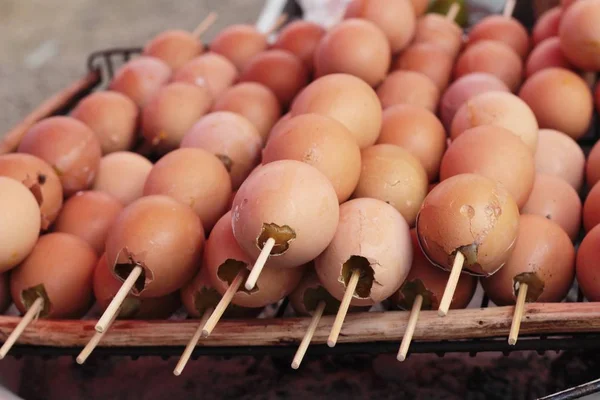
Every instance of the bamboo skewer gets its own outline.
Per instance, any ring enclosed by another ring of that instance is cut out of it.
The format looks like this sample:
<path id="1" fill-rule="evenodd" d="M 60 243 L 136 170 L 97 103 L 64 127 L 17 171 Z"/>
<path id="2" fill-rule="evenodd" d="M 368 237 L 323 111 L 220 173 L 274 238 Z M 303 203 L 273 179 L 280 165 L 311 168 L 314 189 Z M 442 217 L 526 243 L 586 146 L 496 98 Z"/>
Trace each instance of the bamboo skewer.
<path id="1" fill-rule="evenodd" d="M 456 3 L 453 3 L 450 7 L 446 15 L 446 19 L 452 21 L 454 21 L 456 18 L 460 10 L 460 5 Z"/>
<path id="2" fill-rule="evenodd" d="M 81 365 L 86 361 L 89 356 L 97 346 L 103 338 L 106 333 L 110 327 L 114 322 L 118 316 L 120 311 L 120 306 L 119 310 L 114 314 L 107 327 L 105 331 L 101 332 L 101 333 L 96 331 L 91 339 L 82 350 L 76 359 L 76 362 Z"/>
<path id="3" fill-rule="evenodd" d="M 216 12 L 210 12 L 199 24 L 193 31 L 192 34 L 194 37 L 199 38 L 212 26 L 217 19 L 218 15 Z"/>
<path id="4" fill-rule="evenodd" d="M 245 288 L 248 290 L 252 290 L 255 286 L 257 281 L 276 242 L 274 238 L 268 238 L 263 247 L 245 283 Z"/>
<path id="5" fill-rule="evenodd" d="M 284 25 L 288 19 L 288 15 L 286 13 L 282 13 L 277 19 L 275 22 L 267 32 L 265 32 L 265 36 L 268 36 L 272 34 L 277 31 L 280 27 Z"/>
<path id="6" fill-rule="evenodd" d="M 309 346 L 319 322 L 323 314 L 326 305 L 325 301 L 321 300 L 318 304 L 313 314 L 310 324 L 294 357 L 291 366 L 294 369 L 298 369 Z"/>
<path id="7" fill-rule="evenodd" d="M 446 316 L 448 313 L 452 299 L 458 283 L 465 259 L 463 254 L 457 251 L 444 293 L 440 302 L 440 305 L 438 309 L 438 314 L 441 316 Z"/>
<path id="8" fill-rule="evenodd" d="M 519 283 L 518 295 L 515 307 L 511 326 L 508 341 L 509 345 L 515 345 L 517 341 L 524 310 L 526 295 L 527 295 L 528 287 L 527 283 Z"/>
<path id="9" fill-rule="evenodd" d="M 410 314 L 409 319 L 406 330 L 401 343 L 397 356 L 397 360 L 401 362 L 405 360 L 412 340 L 421 309 L 423 301 L 423 297 L 421 294 L 417 294 L 414 300 Z"/>
<path id="10" fill-rule="evenodd" d="M 18 324 L 8 337 L 7 339 L 0 349 L 0 360 L 4 359 L 4 358 L 19 338 L 23 332 L 31 322 L 33 320 L 38 317 L 44 306 L 44 298 L 38 297 L 27 311 Z"/>
<path id="11" fill-rule="evenodd" d="M 354 269 L 348 283 L 346 287 L 346 291 L 343 298 L 339 309 L 333 324 L 327 343 L 329 347 L 334 347 L 336 344 L 343 324 L 353 296 L 357 286 L 359 279 L 360 275 L 360 271 L 358 269 Z"/>
<path id="12" fill-rule="evenodd" d="M 234 296 L 248 275 L 248 271 L 246 269 L 242 269 L 236 276 L 224 294 L 214 310 L 202 328 L 202 337 L 208 337 L 212 332 L 216 325 L 219 321 Z"/>
<path id="13" fill-rule="evenodd" d="M 516 0 L 508 0 L 505 2 L 505 6 L 503 10 L 503 14 L 502 15 L 507 18 L 510 18 L 512 15 L 514 11 L 514 9 L 516 5 Z"/>
<path id="14" fill-rule="evenodd" d="M 117 293 L 113 298 L 111 302 L 97 323 L 95 328 L 98 333 L 102 333 L 107 329 L 114 317 L 118 312 L 123 302 L 128 295 L 143 271 L 141 266 L 135 266 Z"/>
<path id="15" fill-rule="evenodd" d="M 193 351 L 201 337 L 204 326 L 214 310 L 214 308 L 207 308 L 202 316 L 202 317 L 194 334 L 187 345 L 182 355 L 173 372 L 174 376 L 179 376 L 182 372 L 185 367 L 191 356 Z"/>

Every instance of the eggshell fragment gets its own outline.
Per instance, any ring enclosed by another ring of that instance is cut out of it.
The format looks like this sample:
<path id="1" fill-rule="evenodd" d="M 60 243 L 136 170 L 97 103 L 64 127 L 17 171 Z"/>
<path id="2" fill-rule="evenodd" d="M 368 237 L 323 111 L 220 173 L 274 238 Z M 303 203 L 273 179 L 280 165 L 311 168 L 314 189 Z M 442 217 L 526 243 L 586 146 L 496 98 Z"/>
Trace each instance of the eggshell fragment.
<path id="1" fill-rule="evenodd" d="M 294 54 L 302 61 L 309 72 L 313 70 L 313 56 L 320 41 L 327 31 L 316 23 L 310 21 L 300 20 L 295 20 L 282 28 L 272 48 L 286 50 Z"/>
<path id="2" fill-rule="evenodd" d="M 134 59 L 126 63 L 118 70 L 109 85 L 108 89 L 124 94 L 128 97 L 139 107 L 143 107 L 157 91 L 169 81 L 172 71 L 170 67 L 163 61 L 153 57 L 142 56 Z"/>
<path id="3" fill-rule="evenodd" d="M 590 301 L 600 301 L 600 270 L 598 267 L 598 261 L 600 258 L 600 226 L 596 226 L 592 230 L 588 232 L 578 248 L 576 263 L 576 271 L 577 281 L 586 299 Z"/>
<path id="4" fill-rule="evenodd" d="M 585 201 L 583 209 L 583 221 L 586 232 L 592 230 L 596 225 L 600 224 L 600 185 L 595 185 L 588 194 Z"/>
<path id="5" fill-rule="evenodd" d="M 392 68 L 394 70 L 408 70 L 418 72 L 424 74 L 433 81 L 441 92 L 445 90 L 451 77 L 454 61 L 453 57 L 446 51 L 442 48 L 432 43 L 419 43 L 411 46 L 404 50 L 397 59 Z"/>
<path id="6" fill-rule="evenodd" d="M 514 50 L 521 58 L 525 58 L 529 51 L 529 36 L 527 31 L 523 25 L 517 20 L 511 17 L 506 17 L 502 15 L 492 15 L 484 18 L 474 25 L 469 34 L 469 45 L 485 40 L 490 40 L 502 42 Z"/>
<path id="7" fill-rule="evenodd" d="M 564 55 L 560 47 L 560 40 L 556 37 L 551 37 L 538 44 L 533 50 L 529 56 L 526 63 L 525 74 L 527 78 L 544 69 L 556 67 L 568 69 L 572 69 L 574 68 Z"/>
<path id="8" fill-rule="evenodd" d="M 176 71 L 173 76 L 172 81 L 193 84 L 207 89 L 215 99 L 219 96 L 237 80 L 238 76 L 238 72 L 235 66 L 228 59 L 217 53 L 210 52 L 204 54 L 189 61 Z"/>
<path id="9" fill-rule="evenodd" d="M 420 106 L 434 112 L 437 108 L 440 96 L 439 90 L 433 81 L 425 75 L 418 72 L 403 70 L 391 72 L 377 89 L 377 94 L 384 109 L 393 105 L 402 104 L 406 104 Z"/>
<path id="10" fill-rule="evenodd" d="M 583 184 L 585 164 L 585 156 L 582 149 L 577 142 L 567 135 L 561 132 L 550 129 L 540 129 L 539 132 L 537 149 L 535 155 L 536 171 L 543 174 L 554 175 L 564 180 L 572 186 L 576 191 L 580 190 Z"/>
<path id="11" fill-rule="evenodd" d="M 224 29 L 211 41 L 210 48 L 211 51 L 222 55 L 231 61 L 236 67 L 240 71 L 244 68 L 247 62 L 255 55 L 267 49 L 268 45 L 265 35 L 257 30 L 255 26 L 249 25 L 235 24 Z"/>
<path id="12" fill-rule="evenodd" d="M 142 54 L 146 56 L 154 57 L 162 60 L 171 68 L 175 70 L 179 68 L 187 62 L 200 54 L 203 50 L 203 45 L 196 36 L 189 32 L 181 30 L 168 30 L 160 33 L 147 43 L 144 47 Z"/>
<path id="13" fill-rule="evenodd" d="M 125 206 L 143 196 L 143 190 L 147 177 L 153 166 L 151 162 L 138 154 L 130 152 L 115 152 L 101 158 L 96 178 L 93 186 L 93 190 L 104 192 L 114 197 Z"/>

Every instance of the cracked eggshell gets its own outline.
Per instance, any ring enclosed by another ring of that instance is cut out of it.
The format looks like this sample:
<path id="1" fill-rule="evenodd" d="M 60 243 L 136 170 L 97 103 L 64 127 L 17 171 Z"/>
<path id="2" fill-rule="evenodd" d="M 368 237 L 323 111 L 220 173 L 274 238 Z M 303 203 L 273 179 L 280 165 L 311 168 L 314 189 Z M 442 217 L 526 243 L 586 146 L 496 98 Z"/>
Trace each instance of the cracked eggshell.
<path id="1" fill-rule="evenodd" d="M 270 256 L 266 266 L 285 268 L 294 268 L 311 261 L 329 245 L 335 233 L 339 218 L 339 204 L 334 188 L 326 177 L 313 166 L 294 160 L 282 160 L 263 165 L 254 171 L 240 187 L 233 202 L 232 219 L 233 232 L 240 246 L 253 261 L 257 258 L 261 250 L 258 240 L 264 228 L 263 224 L 275 224 L 280 227 L 289 226 L 293 231 L 296 237 L 289 242 L 289 248 L 281 254 Z"/>
<path id="2" fill-rule="evenodd" d="M 447 270 L 451 270 L 456 250 L 460 250 L 465 257 L 463 271 L 477 275 L 490 276 L 504 265 L 512 252 L 517 236 L 519 220 L 519 210 L 514 200 L 502 185 L 480 175 L 472 174 L 460 174 L 440 182 L 426 197 L 417 218 L 417 230 L 421 247 L 428 258 L 436 265 Z"/>
<path id="3" fill-rule="evenodd" d="M 143 55 L 157 58 L 165 62 L 168 66 L 174 70 L 178 69 L 190 60 L 202 53 L 204 47 L 200 40 L 193 33 L 181 30 L 168 30 L 158 34 L 145 45 L 142 53 Z"/>
<path id="4" fill-rule="evenodd" d="M 378 199 L 361 198 L 348 201 L 340 206 L 340 221 L 334 237 L 331 243 L 327 248 L 315 261 L 315 269 L 322 284 L 332 296 L 341 301 L 345 292 L 346 288 L 342 274 L 344 264 L 353 256 L 365 257 L 373 271 L 373 282 L 367 297 L 361 297 L 355 292 L 352 298 L 351 305 L 358 306 L 366 306 L 375 304 L 388 298 L 401 286 L 408 274 L 413 258 L 413 253 L 408 225 L 400 213 L 390 205 Z"/>
<path id="5" fill-rule="evenodd" d="M 207 88 L 211 94 L 215 99 L 219 96 L 237 80 L 238 76 L 238 72 L 235 66 L 226 58 L 221 55 L 211 52 L 204 54 L 189 61 L 176 71 L 173 76 L 172 82 L 183 82 Z"/>
<path id="6" fill-rule="evenodd" d="M 575 271 L 575 250 L 569 237 L 559 225 L 541 216 L 535 215 L 524 215 L 520 217 L 518 237 L 513 251 L 503 268 L 493 275 L 481 280 L 483 288 L 492 301 L 499 306 L 515 304 L 518 291 L 517 282 L 523 282 L 528 284 L 528 289 L 526 297 L 526 302 L 559 302 L 566 296 L 573 282 Z"/>

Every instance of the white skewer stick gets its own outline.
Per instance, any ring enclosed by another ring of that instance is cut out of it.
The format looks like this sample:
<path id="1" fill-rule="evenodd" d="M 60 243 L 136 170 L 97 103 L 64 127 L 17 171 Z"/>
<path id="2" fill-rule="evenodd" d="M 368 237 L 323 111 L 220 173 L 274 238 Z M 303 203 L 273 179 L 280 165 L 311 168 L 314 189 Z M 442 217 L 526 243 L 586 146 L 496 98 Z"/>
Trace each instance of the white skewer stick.
<path id="1" fill-rule="evenodd" d="M 271 27 L 265 34 L 265 36 L 268 36 L 272 34 L 278 30 L 281 26 L 283 26 L 288 19 L 288 15 L 284 13 L 279 16 L 275 22 Z"/>
<path id="2" fill-rule="evenodd" d="M 322 316 L 326 305 L 325 301 L 321 300 L 318 304 L 313 314 L 311 322 L 293 359 L 291 366 L 294 369 L 298 369 L 301 363 L 311 341 L 314 335 L 315 331 Z"/>
<path id="3" fill-rule="evenodd" d="M 214 12 L 210 12 L 203 21 L 201 21 L 199 25 L 195 28 L 192 34 L 195 38 L 200 38 L 214 23 L 217 19 L 218 15 Z"/>
<path id="4" fill-rule="evenodd" d="M 516 0 L 508 0 L 505 2 L 505 6 L 503 10 L 503 16 L 507 18 L 510 18 L 512 15 L 514 11 L 514 9 L 516 5 Z"/>
<path id="5" fill-rule="evenodd" d="M 141 266 L 135 266 L 117 293 L 112 300 L 100 319 L 95 326 L 95 330 L 99 333 L 103 332 L 107 329 L 114 317 L 118 312 L 124 300 L 129 294 L 135 283 L 143 271 Z"/>
<path id="6" fill-rule="evenodd" d="M 460 5 L 456 3 L 453 3 L 450 7 L 446 15 L 446 19 L 452 21 L 454 21 L 456 18 L 460 10 Z"/>
<path id="7" fill-rule="evenodd" d="M 91 339 L 82 350 L 76 359 L 76 362 L 81 365 L 86 361 L 89 356 L 97 346 L 104 336 L 110 327 L 118 316 L 120 311 L 120 307 L 119 310 L 114 315 L 110 322 L 105 331 L 101 333 L 96 331 Z"/>
<path id="8" fill-rule="evenodd" d="M 327 343 L 330 348 L 335 346 L 348 310 L 359 280 L 360 275 L 360 271 L 358 269 L 354 269 L 351 276 L 345 292 L 329 336 Z"/>
<path id="9" fill-rule="evenodd" d="M 42 310 L 44 306 L 44 301 L 43 297 L 38 297 L 27 311 L 0 349 L 0 360 L 4 358 L 19 338 L 28 325 L 30 324 L 32 320 L 36 318 Z"/>
<path id="10" fill-rule="evenodd" d="M 517 341 L 519 333 L 522 318 L 524 310 L 525 301 L 528 289 L 527 283 L 520 283 L 518 291 L 518 295 L 513 316 L 511 327 L 508 340 L 509 345 L 515 345 Z"/>
<path id="11" fill-rule="evenodd" d="M 444 293 L 440 302 L 440 305 L 438 309 L 438 315 L 443 316 L 447 316 L 453 296 L 457 286 L 465 259 L 464 256 L 461 252 L 457 252 L 454 261 Z"/>
<path id="12" fill-rule="evenodd" d="M 202 334 L 202 330 L 208 319 L 215 309 L 211 307 L 206 309 L 202 316 L 197 329 L 192 337 L 188 343 L 177 365 L 173 372 L 174 376 L 179 376 L 182 372 L 190 358 L 195 347 L 200 339 Z"/>
<path id="13" fill-rule="evenodd" d="M 269 238 L 265 243 L 245 283 L 245 287 L 247 290 L 251 290 L 255 287 L 256 283 L 275 244 L 275 239 Z"/>
<path id="14" fill-rule="evenodd" d="M 224 294 L 214 310 L 202 328 L 202 337 L 208 337 L 211 333 L 220 319 L 244 280 L 245 280 L 248 275 L 248 271 L 244 267 L 236 276 Z"/>
<path id="15" fill-rule="evenodd" d="M 406 330 L 401 343 L 397 356 L 397 360 L 401 362 L 406 359 L 407 353 L 413 337 L 415 329 L 420 313 L 423 301 L 423 297 L 421 294 L 417 294 L 414 300 Z"/>

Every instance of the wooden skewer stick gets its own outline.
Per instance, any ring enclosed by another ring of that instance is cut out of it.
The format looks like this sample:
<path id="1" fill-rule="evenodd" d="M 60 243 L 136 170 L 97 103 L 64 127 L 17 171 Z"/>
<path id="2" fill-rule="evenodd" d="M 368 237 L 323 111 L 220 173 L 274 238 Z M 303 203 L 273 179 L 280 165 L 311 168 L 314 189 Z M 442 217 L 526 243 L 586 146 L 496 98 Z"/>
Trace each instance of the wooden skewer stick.
<path id="1" fill-rule="evenodd" d="M 213 25 L 216 20 L 218 16 L 216 12 L 210 12 L 199 24 L 193 31 L 192 34 L 195 38 L 199 38 Z"/>
<path id="2" fill-rule="evenodd" d="M 447 284 L 438 309 L 438 315 L 443 316 L 447 316 L 453 296 L 457 286 L 465 259 L 463 254 L 461 252 L 457 252 L 454 261 L 448 280 Z"/>
<path id="3" fill-rule="evenodd" d="M 265 34 L 265 36 L 268 36 L 272 34 L 277 31 L 280 27 L 284 25 L 288 19 L 288 15 L 286 13 L 282 13 L 277 19 L 273 25 Z"/>
<path id="4" fill-rule="evenodd" d="M 110 327 L 118 316 L 120 311 L 120 306 L 119 310 L 115 313 L 105 331 L 101 333 L 96 331 L 93 336 L 80 353 L 76 358 L 76 362 L 81 365 L 86 361 L 89 356 L 97 346 L 104 336 Z"/>
<path id="5" fill-rule="evenodd" d="M 360 275 L 360 271 L 358 269 L 354 269 L 351 276 L 349 281 L 337 314 L 332 327 L 327 343 L 330 348 L 335 346 L 348 310 L 359 280 Z"/>
<path id="6" fill-rule="evenodd" d="M 446 15 L 446 19 L 452 21 L 454 21 L 456 18 L 460 10 L 460 5 L 457 3 L 453 3 L 450 7 Z"/>
<path id="7" fill-rule="evenodd" d="M 135 283 L 143 271 L 139 265 L 134 267 L 125 281 L 117 293 L 113 298 L 111 302 L 95 326 L 95 330 L 99 333 L 103 333 L 107 329 L 114 317 L 118 312 L 124 300 L 129 294 Z"/>
<path id="8" fill-rule="evenodd" d="M 42 310 L 44 306 L 44 297 L 38 297 L 27 311 L 0 349 L 0 360 L 4 358 L 29 324 L 30 324 L 32 320 L 36 318 Z"/>
<path id="9" fill-rule="evenodd" d="M 518 295 L 513 316 L 511 327 L 508 340 L 509 345 L 515 345 L 517 341 L 524 309 L 525 301 L 528 289 L 527 283 L 520 283 L 518 291 Z"/>
<path id="10" fill-rule="evenodd" d="M 407 355 L 408 350 L 412 340 L 421 309 L 423 301 L 423 297 L 421 294 L 417 294 L 414 300 L 410 314 L 409 320 L 397 355 L 397 360 L 401 362 L 405 360 Z"/>
<path id="11" fill-rule="evenodd" d="M 236 276 L 224 294 L 214 310 L 202 328 L 202 337 L 208 337 L 211 333 L 220 319 L 244 280 L 248 277 L 248 271 L 244 268 Z"/>
<path id="12" fill-rule="evenodd" d="M 245 287 L 247 290 L 251 290 L 255 287 L 256 283 L 275 244 L 275 239 L 269 238 L 265 243 L 245 283 Z"/>
<path id="13" fill-rule="evenodd" d="M 510 18 L 512 15 L 514 11 L 514 9 L 516 5 L 516 0 L 506 0 L 504 9 L 503 10 L 503 16 L 507 18 Z"/>
<path id="14" fill-rule="evenodd" d="M 215 309 L 211 307 L 206 309 L 202 316 L 197 329 L 192 337 L 188 343 L 182 355 L 173 372 L 174 376 L 179 376 L 182 372 L 185 367 L 191 356 L 193 351 L 201 337 L 204 326 Z"/>
<path id="15" fill-rule="evenodd" d="M 326 305 L 325 301 L 321 300 L 318 304 L 313 314 L 312 319 L 308 328 L 293 359 L 291 366 L 294 369 L 298 369 L 301 363 L 311 341 L 314 335 L 315 331 L 322 316 Z"/>

